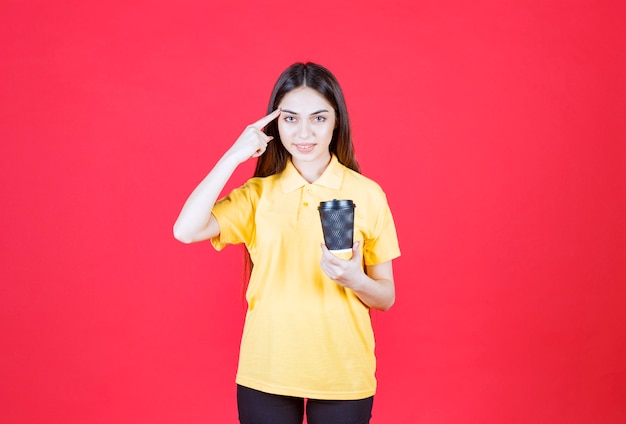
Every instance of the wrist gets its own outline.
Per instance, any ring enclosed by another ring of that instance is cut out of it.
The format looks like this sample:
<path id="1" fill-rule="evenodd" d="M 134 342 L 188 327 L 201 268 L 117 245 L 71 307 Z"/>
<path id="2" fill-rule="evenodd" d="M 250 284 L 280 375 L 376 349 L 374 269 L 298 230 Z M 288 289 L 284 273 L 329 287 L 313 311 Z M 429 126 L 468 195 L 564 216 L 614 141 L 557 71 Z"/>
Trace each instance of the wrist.
<path id="1" fill-rule="evenodd" d="M 246 160 L 248 158 L 242 158 L 240 153 L 237 152 L 230 149 L 222 156 L 221 161 L 226 165 L 235 168 Z"/>
<path id="2" fill-rule="evenodd" d="M 341 280 L 341 284 L 345 287 L 350 289 L 355 292 L 362 292 L 366 289 L 369 278 L 367 276 L 363 271 L 359 273 L 352 276 L 347 276 Z"/>

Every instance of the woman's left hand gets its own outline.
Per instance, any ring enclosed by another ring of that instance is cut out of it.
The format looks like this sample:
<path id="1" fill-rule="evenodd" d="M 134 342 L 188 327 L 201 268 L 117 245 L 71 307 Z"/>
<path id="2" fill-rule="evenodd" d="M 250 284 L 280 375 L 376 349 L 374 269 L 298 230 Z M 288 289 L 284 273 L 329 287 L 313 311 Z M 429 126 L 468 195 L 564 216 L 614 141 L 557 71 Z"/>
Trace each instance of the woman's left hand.
<path id="1" fill-rule="evenodd" d="M 367 307 L 384 311 L 388 310 L 393 304 L 395 300 L 395 289 L 392 262 L 388 261 L 374 265 L 366 265 L 364 271 L 362 267 L 361 243 L 355 242 L 352 249 L 352 259 L 344 260 L 333 255 L 323 243 L 321 246 L 322 250 L 321 267 L 325 274 L 339 285 L 351 289 Z"/>
<path id="2" fill-rule="evenodd" d="M 352 257 L 348 260 L 341 259 L 329 251 L 325 244 L 321 244 L 322 249 L 321 268 L 328 277 L 345 287 L 351 288 L 351 283 L 356 282 L 364 273 L 361 265 L 362 261 L 361 254 L 361 247 L 359 242 L 354 242 L 352 249 Z"/>

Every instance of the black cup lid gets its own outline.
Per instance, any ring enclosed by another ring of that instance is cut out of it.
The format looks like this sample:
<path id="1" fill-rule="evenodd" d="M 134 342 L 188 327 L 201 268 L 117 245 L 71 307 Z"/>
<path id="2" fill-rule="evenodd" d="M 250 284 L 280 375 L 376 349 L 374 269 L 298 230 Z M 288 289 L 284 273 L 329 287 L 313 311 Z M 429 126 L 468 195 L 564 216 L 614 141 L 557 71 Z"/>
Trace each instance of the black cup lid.
<path id="1" fill-rule="evenodd" d="M 320 202 L 319 209 L 338 209 L 351 208 L 355 207 L 355 206 L 352 200 L 340 200 L 334 199 L 330 201 Z"/>

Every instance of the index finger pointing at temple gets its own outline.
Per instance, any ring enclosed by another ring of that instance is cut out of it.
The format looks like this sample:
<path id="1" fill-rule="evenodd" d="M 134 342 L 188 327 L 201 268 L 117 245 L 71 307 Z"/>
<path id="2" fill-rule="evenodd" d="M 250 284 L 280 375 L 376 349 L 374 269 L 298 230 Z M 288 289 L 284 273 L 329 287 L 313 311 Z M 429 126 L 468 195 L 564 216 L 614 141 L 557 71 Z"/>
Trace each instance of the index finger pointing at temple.
<path id="1" fill-rule="evenodd" d="M 281 111 L 280 109 L 276 109 L 271 113 L 252 124 L 251 126 L 259 130 L 261 130 L 268 124 L 279 116 Z"/>

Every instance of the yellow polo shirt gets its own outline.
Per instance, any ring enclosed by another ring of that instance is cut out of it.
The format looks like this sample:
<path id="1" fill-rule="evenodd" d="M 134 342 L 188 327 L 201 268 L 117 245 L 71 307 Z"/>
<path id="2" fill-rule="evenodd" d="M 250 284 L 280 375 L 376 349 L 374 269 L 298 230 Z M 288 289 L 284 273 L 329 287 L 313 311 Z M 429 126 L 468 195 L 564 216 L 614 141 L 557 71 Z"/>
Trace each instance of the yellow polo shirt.
<path id="1" fill-rule="evenodd" d="M 351 290 L 341 286 L 326 276 L 320 266 L 323 237 L 318 209 L 319 202 L 335 199 L 352 199 L 356 205 L 354 241 L 361 241 L 364 264 L 375 265 L 394 259 L 400 255 L 394 223 L 384 193 L 378 184 L 340 164 L 335 155 L 321 177 L 311 184 L 304 180 L 290 161 L 282 173 L 263 178 L 252 178 L 217 203 L 212 212 L 219 223 L 221 234 L 210 241 L 218 251 L 228 244 L 245 243 L 254 265 L 246 295 L 248 307 L 241 343 L 239 363 L 236 381 L 240 385 L 269 393 L 307 398 L 345 400 L 365 398 L 374 395 L 376 389 L 374 348 L 375 343 L 368 309 Z"/>

